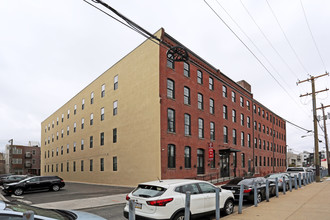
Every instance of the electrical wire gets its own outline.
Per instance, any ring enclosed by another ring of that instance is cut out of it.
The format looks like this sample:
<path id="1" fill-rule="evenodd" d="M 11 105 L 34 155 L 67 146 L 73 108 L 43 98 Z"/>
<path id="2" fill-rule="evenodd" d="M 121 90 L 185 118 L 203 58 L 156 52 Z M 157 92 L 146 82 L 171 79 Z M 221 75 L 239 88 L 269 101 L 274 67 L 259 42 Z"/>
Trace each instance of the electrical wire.
<path id="1" fill-rule="evenodd" d="M 300 107 L 298 103 L 297 102 L 285 88 L 275 77 L 270 71 L 264 64 L 256 55 L 244 42 L 233 30 L 222 18 L 209 4 L 206 0 L 203 1 L 207 4 L 207 5 L 215 14 L 225 25 L 234 35 L 245 47 L 253 56 L 266 71 L 276 82 L 285 92 L 297 105 L 298 106 Z M 307 113 L 308 117 L 311 117 L 308 115 Z"/>
<path id="2" fill-rule="evenodd" d="M 229 13 L 220 3 L 218 0 L 215 1 L 218 3 L 218 4 L 224 11 L 239 29 L 250 42 L 267 62 L 272 68 L 274 71 L 281 79 L 286 85 L 289 89 L 290 88 L 293 93 L 295 93 L 288 84 L 279 73 L 277 69 L 274 66 L 264 54 L 259 48 L 253 41 L 246 33 L 243 29 L 235 20 Z"/>
<path id="3" fill-rule="evenodd" d="M 311 130 L 309 130 L 295 124 L 285 119 L 284 119 L 286 122 L 296 127 L 297 128 L 298 128 L 305 131 L 309 133 L 310 132 L 314 132 Z"/>
<path id="4" fill-rule="evenodd" d="M 121 17 L 126 23 L 127 21 L 127 24 L 120 20 L 110 14 L 99 8 L 89 2 L 85 0 L 83 0 L 83 1 L 97 9 L 110 17 L 134 31 L 138 33 L 144 37 L 148 39 L 156 44 L 161 46 L 160 41 L 160 43 L 155 41 L 153 36 L 152 39 L 150 36 L 144 33 L 140 30 L 134 26 L 133 27 L 133 22 L 127 19 L 123 19 L 122 17 L 124 17 L 122 14 Z M 96 3 L 99 3 L 99 1 L 95 0 L 90 0 Z"/>
<path id="5" fill-rule="evenodd" d="M 274 46 L 266 35 L 262 30 L 260 26 L 259 26 L 255 20 L 252 15 L 242 1 L 243 0 L 240 0 L 241 3 L 243 7 L 251 19 L 257 27 L 271 47 L 275 52 L 281 60 L 286 66 L 289 70 L 291 74 L 293 74 L 297 79 L 298 77 L 294 72 L 289 65 L 280 54 L 276 48 Z"/>
<path id="6" fill-rule="evenodd" d="M 308 21 L 305 10 L 303 5 L 302 0 L 300 0 L 301 5 L 305 19 L 307 25 L 311 36 L 315 47 L 318 53 L 320 59 L 326 72 L 326 67 L 323 59 L 320 52 L 315 40 L 315 39 L 311 30 L 311 28 Z"/>
<path id="7" fill-rule="evenodd" d="M 286 41 L 293 52 L 296 58 L 301 66 L 308 75 L 308 72 L 306 68 L 303 64 L 296 51 L 293 47 L 284 31 L 284 30 L 281 25 L 276 15 L 269 2 L 267 1 L 269 0 L 266 0 L 267 3 L 271 12 L 275 19 L 279 27 L 283 34 Z"/>

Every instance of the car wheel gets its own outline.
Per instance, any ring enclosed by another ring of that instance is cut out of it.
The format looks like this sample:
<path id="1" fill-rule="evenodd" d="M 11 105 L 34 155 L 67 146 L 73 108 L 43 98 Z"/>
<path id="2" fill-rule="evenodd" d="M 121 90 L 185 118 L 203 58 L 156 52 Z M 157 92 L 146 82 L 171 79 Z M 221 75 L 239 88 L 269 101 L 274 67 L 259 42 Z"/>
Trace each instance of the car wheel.
<path id="1" fill-rule="evenodd" d="M 184 220 L 184 212 L 181 212 L 177 213 L 173 219 L 171 220 Z"/>
<path id="2" fill-rule="evenodd" d="M 60 189 L 59 185 L 56 185 L 56 184 L 52 186 L 52 190 L 55 191 L 59 191 Z"/>
<path id="3" fill-rule="evenodd" d="M 21 188 L 17 188 L 16 190 L 15 188 L 14 194 L 17 196 L 19 196 L 23 194 L 23 189 Z"/>
<path id="4" fill-rule="evenodd" d="M 260 203 L 262 201 L 262 197 L 261 193 L 258 193 L 257 196 L 257 203 Z"/>
<path id="5" fill-rule="evenodd" d="M 277 188 L 273 187 L 272 186 L 270 194 L 271 196 L 275 196 L 276 194 L 276 189 Z"/>
<path id="6" fill-rule="evenodd" d="M 224 211 L 225 215 L 229 215 L 233 213 L 234 209 L 234 205 L 233 200 L 229 199 L 231 200 L 227 200 L 224 207 Z"/>

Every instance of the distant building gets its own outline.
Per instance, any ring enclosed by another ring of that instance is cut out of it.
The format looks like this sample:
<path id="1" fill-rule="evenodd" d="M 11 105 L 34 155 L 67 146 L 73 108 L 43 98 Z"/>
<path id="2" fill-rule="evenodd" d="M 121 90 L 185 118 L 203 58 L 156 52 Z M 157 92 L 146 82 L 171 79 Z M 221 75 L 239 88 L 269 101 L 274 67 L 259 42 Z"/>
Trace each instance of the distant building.
<path id="1" fill-rule="evenodd" d="M 26 174 L 36 175 L 40 175 L 40 148 L 38 145 L 34 146 L 12 145 L 6 145 L 5 162 L 5 173 L 21 174 L 25 175 Z"/>
<path id="2" fill-rule="evenodd" d="M 5 158 L 4 153 L 0 153 L 0 174 L 4 174 L 5 172 Z"/>
<path id="3" fill-rule="evenodd" d="M 300 163 L 300 158 L 298 154 L 296 154 L 289 150 L 287 153 L 288 166 L 290 167 L 294 167 L 301 166 Z"/>
<path id="4" fill-rule="evenodd" d="M 243 176 L 253 174 L 261 176 L 271 172 L 280 172 L 286 169 L 286 121 L 254 98 L 250 86 L 246 81 L 235 82 L 219 70 L 188 49 L 189 59 L 185 62 L 175 62 L 167 57 L 168 48 L 147 40 L 101 75 L 42 122 L 41 138 L 42 162 L 41 171 L 42 175 L 58 175 L 69 181 L 85 182 L 116 185 L 131 185 L 150 180 L 176 178 L 207 178 Z M 161 29 L 155 35 L 172 47 L 183 45 Z"/>
<path id="5" fill-rule="evenodd" d="M 315 166 L 314 157 L 314 153 L 310 153 L 307 159 L 307 166 Z M 319 158 L 320 166 L 323 159 L 324 160 L 326 159 L 326 155 L 325 151 L 319 151 Z"/>
<path id="6" fill-rule="evenodd" d="M 309 162 L 309 160 L 310 152 L 306 151 L 302 152 L 304 153 L 299 153 L 299 159 L 300 157 L 299 166 L 306 167 L 310 165 Z"/>

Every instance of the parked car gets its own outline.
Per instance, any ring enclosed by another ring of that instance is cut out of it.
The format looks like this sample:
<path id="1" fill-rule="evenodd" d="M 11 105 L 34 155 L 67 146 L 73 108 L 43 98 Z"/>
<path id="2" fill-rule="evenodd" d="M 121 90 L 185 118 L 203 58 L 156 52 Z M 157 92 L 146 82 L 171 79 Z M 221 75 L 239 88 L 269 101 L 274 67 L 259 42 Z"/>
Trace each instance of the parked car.
<path id="1" fill-rule="evenodd" d="M 57 176 L 33 176 L 35 177 L 30 177 L 15 183 L 4 184 L 3 188 L 4 186 L 3 192 L 6 194 L 14 194 L 18 196 L 22 195 L 25 192 L 30 191 L 45 190 L 49 190 L 58 191 L 63 187 L 65 186 L 65 183 L 63 179 Z"/>
<path id="2" fill-rule="evenodd" d="M 236 200 L 240 199 L 239 198 L 240 192 L 240 186 L 244 184 L 243 200 L 254 201 L 254 185 L 256 182 L 257 186 L 257 202 L 260 203 L 265 197 L 266 199 L 266 179 L 262 177 L 238 177 L 231 180 L 226 184 L 222 186 L 221 187 L 221 188 L 226 189 L 232 191 Z M 270 196 L 272 196 L 276 194 L 275 183 L 271 182 L 269 184 L 269 192 Z"/>
<path id="3" fill-rule="evenodd" d="M 105 220 L 105 219 L 99 216 L 89 213 L 80 211 L 68 210 L 61 210 L 45 209 L 32 206 L 28 205 L 24 203 L 16 202 L 8 202 L 0 200 L 0 213 L 1 219 L 23 219 L 23 213 L 27 211 L 33 211 L 34 213 L 34 219 L 47 220 L 76 220 L 74 219 L 83 220 L 88 220 L 92 219 L 99 220 Z"/>
<path id="4" fill-rule="evenodd" d="M 210 183 L 205 181 L 181 179 L 172 179 L 170 180 L 162 180 L 143 183 L 139 184 L 133 191 L 126 196 L 127 201 L 124 210 L 124 216 L 128 219 L 129 204 L 129 200 L 133 200 L 136 202 L 135 211 L 137 218 L 156 219 L 163 219 L 180 220 L 184 218 L 186 191 L 191 193 L 190 207 L 191 217 L 202 216 L 206 216 L 215 213 L 215 206 L 216 186 Z M 231 191 L 220 189 L 220 209 L 227 215 L 232 214 L 234 207 L 234 197 Z"/>
<path id="5" fill-rule="evenodd" d="M 304 167 L 288 167 L 286 171 L 288 173 L 293 177 L 296 176 L 298 177 L 299 173 L 301 174 L 301 177 L 303 177 L 303 173 L 305 173 L 305 175 L 308 171 L 308 169 Z"/>
<path id="6" fill-rule="evenodd" d="M 12 174 L 0 174 L 0 179 L 3 178 L 8 177 L 6 176 L 14 175 Z"/>
<path id="7" fill-rule="evenodd" d="M 0 185 L 11 183 L 18 182 L 28 177 L 27 175 L 11 175 L 6 177 L 0 178 Z"/>
<path id="8" fill-rule="evenodd" d="M 285 177 L 286 185 L 285 183 L 286 188 L 284 189 L 288 190 L 289 188 L 289 181 L 291 181 L 293 187 L 294 185 L 294 179 L 289 175 L 291 174 L 285 173 L 271 173 L 273 174 L 269 174 L 264 177 L 270 181 L 275 183 L 275 179 L 277 176 L 278 180 L 278 184 L 279 190 L 283 190 L 284 183 L 283 178 L 284 177 Z"/>

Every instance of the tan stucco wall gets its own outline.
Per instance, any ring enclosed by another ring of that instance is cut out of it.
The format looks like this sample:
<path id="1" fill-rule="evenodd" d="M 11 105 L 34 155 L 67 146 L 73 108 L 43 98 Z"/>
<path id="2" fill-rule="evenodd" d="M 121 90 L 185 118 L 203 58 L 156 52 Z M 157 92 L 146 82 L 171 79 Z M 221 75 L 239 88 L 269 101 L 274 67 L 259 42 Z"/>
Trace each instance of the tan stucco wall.
<path id="1" fill-rule="evenodd" d="M 103 184 L 133 186 L 140 182 L 161 178 L 160 157 L 160 111 L 159 88 L 159 46 L 152 42 L 147 40 L 125 57 L 104 73 L 49 117 L 41 123 L 41 175 L 59 175 L 66 181 L 87 182 Z M 118 99 L 118 114 L 113 117 L 113 103 Z M 117 143 L 112 143 L 112 136 L 113 128 L 117 128 Z M 100 132 L 105 132 L 105 146 L 100 146 Z M 105 159 L 105 171 L 100 172 L 100 157 Z M 116 155 L 118 162 L 118 171 L 113 171 L 113 159 Z M 100 121 L 100 110 L 103 106 L 105 110 L 105 121 Z M 118 89 L 114 91 L 113 78 L 118 74 Z M 93 136 L 94 148 L 89 147 L 89 136 Z M 101 87 L 105 83 L 105 97 L 101 98 Z M 94 113 L 94 125 L 90 126 L 90 113 Z M 89 171 L 89 159 L 93 159 L 93 172 Z M 90 95 L 94 90 L 94 104 L 90 105 Z M 81 130 L 81 118 L 85 118 L 85 128 Z M 85 101 L 85 110 L 80 109 L 83 97 Z M 77 122 L 77 132 L 73 132 L 73 123 Z M 81 171 L 81 160 L 84 160 L 84 172 Z M 77 150 L 73 153 L 73 142 L 76 142 Z M 76 161 L 76 172 L 73 172 L 73 161 Z M 84 150 L 80 149 L 82 139 L 84 139 Z M 73 115 L 75 103 L 77 107 L 77 114 Z M 67 126 L 70 126 L 70 135 L 66 134 Z M 45 159 L 45 154 L 50 149 L 50 156 Z M 50 172 L 45 172 L 45 168 L 50 164 Z M 70 153 L 66 153 L 67 143 L 70 147 Z M 50 136 L 50 143 L 45 145 L 45 141 Z M 70 108 L 70 118 L 66 119 L 68 110 Z M 61 138 L 61 129 L 64 129 L 64 138 Z M 55 140 L 57 131 L 59 132 L 59 140 Z M 59 150 L 59 156 L 55 156 L 57 146 Z M 59 126 L 56 125 L 56 117 L 59 117 Z M 64 116 L 64 123 L 61 122 L 62 112 Z M 61 156 L 61 145 L 65 150 Z M 51 165 L 54 165 L 54 172 L 51 172 Z M 67 172 L 67 162 L 69 162 L 69 172 Z M 63 162 L 63 172 L 59 169 Z M 54 157 L 51 156 L 52 148 L 54 152 Z M 58 172 L 56 172 L 56 164 L 58 164 Z M 55 137 L 52 143 L 52 133 Z M 52 129 L 53 119 L 55 124 Z M 50 131 L 47 130 L 50 123 Z M 45 133 L 45 126 L 48 127 Z M 160 36 L 160 31 L 156 34 Z"/>

